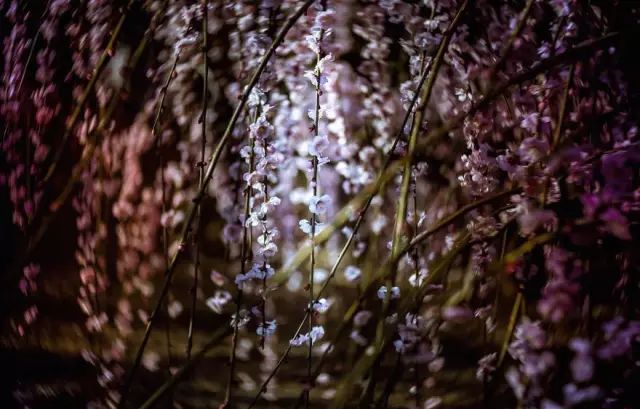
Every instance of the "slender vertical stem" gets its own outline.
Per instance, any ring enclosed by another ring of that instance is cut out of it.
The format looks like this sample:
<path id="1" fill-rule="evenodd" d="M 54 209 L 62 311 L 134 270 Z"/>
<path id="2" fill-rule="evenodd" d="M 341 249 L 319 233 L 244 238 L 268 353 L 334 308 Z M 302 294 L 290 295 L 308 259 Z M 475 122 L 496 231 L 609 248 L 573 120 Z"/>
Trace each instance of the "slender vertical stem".
<path id="1" fill-rule="evenodd" d="M 566 111 L 571 85 L 572 84 L 575 70 L 575 63 L 570 66 L 568 77 L 561 97 L 557 123 L 552 136 L 551 143 L 550 152 L 554 154 L 560 141 L 563 129 L 563 123 L 566 115 Z M 551 179 L 548 175 L 545 179 L 541 203 L 542 207 L 546 205 Z"/>
<path id="2" fill-rule="evenodd" d="M 235 301 L 236 309 L 233 324 L 233 330 L 232 343 L 229 360 L 229 371 L 224 401 L 220 408 L 229 408 L 232 402 L 232 395 L 237 354 L 237 350 L 239 327 L 241 308 L 243 296 L 243 292 L 242 283 L 238 283 L 238 291 Z M 247 221 L 249 217 L 252 194 L 253 190 L 250 183 L 247 183 L 245 190 L 244 216 L 242 222 L 243 223 L 240 255 L 241 259 L 240 271 L 240 275 L 244 275 L 246 271 L 246 265 L 250 256 L 251 248 L 251 244 L 248 240 L 249 234 L 249 229 L 247 226 Z M 253 172 L 254 168 L 255 153 L 255 139 L 251 138 L 250 142 L 249 173 Z M 254 118 L 254 123 L 257 116 L 257 109 Z"/>
<path id="3" fill-rule="evenodd" d="M 262 284 L 261 303 L 262 328 L 262 332 L 260 336 L 260 347 L 264 350 L 265 346 L 267 322 L 266 312 L 267 292 L 267 258 L 264 257 L 262 268 L 263 274 Z M 264 192 L 263 202 L 266 207 L 268 202 L 269 186 L 268 170 L 266 170 L 262 181 Z M 269 12 L 268 34 L 273 37 L 273 32 L 275 25 L 275 7 L 270 7 Z M 270 234 L 265 213 L 265 217 L 262 221 L 264 243 L 266 243 Z M 266 156 L 268 154 L 268 142 L 266 136 L 263 140 L 263 148 Z"/>
<path id="4" fill-rule="evenodd" d="M 260 347 L 264 350 L 265 344 L 267 322 L 266 315 L 266 305 L 267 283 L 267 260 L 265 256 L 262 267 L 263 273 L 262 285 L 261 304 L 262 326 L 262 332 L 260 336 Z M 262 181 L 264 193 L 263 203 L 266 205 L 268 201 L 268 177 L 266 171 Z M 266 243 L 269 233 L 265 214 L 265 220 L 262 220 L 264 242 Z M 266 138 L 263 141 L 263 147 L 265 154 L 267 154 L 268 144 Z"/>
<path id="5" fill-rule="evenodd" d="M 316 247 L 314 243 L 316 231 L 317 217 L 316 211 L 311 213 L 311 242 L 310 269 L 308 282 L 309 290 L 309 314 L 307 315 L 308 325 L 308 334 L 310 335 L 313 325 L 313 308 L 315 303 L 314 292 L 315 256 L 315 251 Z M 316 55 L 316 94 L 314 124 L 314 138 L 318 138 L 319 132 L 321 82 L 320 62 L 323 57 L 322 43 L 325 31 L 321 29 L 318 42 L 318 52 Z M 312 377 L 312 337 L 309 336 L 308 342 L 307 365 L 307 390 L 305 406 L 308 409 L 310 404 L 310 396 L 313 382 Z M 313 197 L 318 197 L 318 156 L 313 155 L 312 162 L 313 172 L 311 182 Z M 323 1 L 322 3 L 323 10 L 326 7 Z"/>
<path id="6" fill-rule="evenodd" d="M 417 189 L 417 176 L 414 176 L 413 185 L 414 183 L 413 198 L 413 227 L 414 235 L 418 230 L 418 212 Z M 420 404 L 420 387 L 419 364 L 416 360 L 413 365 L 414 375 L 415 399 L 416 408 L 419 408 Z M 420 287 L 420 276 L 419 253 L 418 245 L 414 247 L 412 254 L 414 265 L 415 283 L 416 287 Z M 413 323 L 417 328 L 418 322 L 418 314 L 419 316 L 421 306 L 419 298 L 419 293 L 417 290 L 416 293 L 415 306 Z"/>
<path id="7" fill-rule="evenodd" d="M 197 164 L 199 171 L 199 176 L 198 189 L 201 190 L 204 184 L 205 152 L 207 139 L 206 135 L 207 123 L 208 95 L 208 73 L 209 69 L 208 64 L 208 0 L 203 0 L 202 50 L 203 62 L 203 69 L 202 106 L 201 115 L 199 119 L 201 126 L 201 145 L 199 162 Z M 193 236 L 194 268 L 193 273 L 194 275 L 191 290 L 191 303 L 186 352 L 187 360 L 191 356 L 193 344 L 193 335 L 196 312 L 199 273 L 200 267 L 200 254 L 201 206 L 197 208 L 196 223 Z"/>
<path id="8" fill-rule="evenodd" d="M 27 72 L 34 55 L 36 46 L 41 36 L 41 31 L 42 30 L 38 29 L 35 34 L 30 47 L 27 59 L 24 65 L 16 91 L 17 94 L 21 91 Z M 48 0 L 46 4 L 43 12 L 40 18 L 40 23 L 37 27 L 41 27 L 47 13 L 48 13 L 51 0 Z"/>
<path id="9" fill-rule="evenodd" d="M 165 158 L 160 147 L 161 141 L 158 132 L 159 121 L 164 110 L 164 105 L 169 86 L 174 76 L 177 65 L 180 58 L 180 49 L 175 54 L 174 60 L 171 67 L 165 82 L 160 92 L 160 98 L 154 119 L 151 132 L 154 139 L 154 148 L 160 162 L 161 194 L 161 211 L 164 215 L 167 210 L 167 188 L 165 168 L 166 167 Z M 167 351 L 167 370 L 170 375 L 173 362 L 171 339 L 171 318 L 169 312 L 170 299 L 167 299 L 165 303 L 165 311 L 167 316 L 165 327 L 165 339 Z M 168 273 L 169 257 L 169 237 L 167 225 L 162 223 L 162 236 L 163 256 L 165 272 L 165 278 Z M 172 405 L 172 398 L 169 397 L 170 405 Z"/>
<path id="10" fill-rule="evenodd" d="M 263 382 L 258 390 L 258 393 L 254 397 L 247 409 L 252 409 L 257 403 L 262 393 L 265 392 L 268 385 L 271 380 L 275 375 L 286 359 L 288 355 L 292 348 L 292 344 L 288 343 L 287 347 L 284 353 L 280 358 L 276 364 L 276 365 Z M 306 321 L 306 315 L 300 322 L 292 338 L 296 338 L 301 332 L 303 328 Z"/>
<path id="11" fill-rule="evenodd" d="M 395 387 L 400 380 L 402 376 L 404 365 L 401 354 L 397 353 L 396 358 L 392 372 L 388 378 L 387 377 L 387 382 L 376 404 L 375 409 L 388 409 L 389 399 Z M 417 405 L 416 408 L 420 408 Z"/>
<path id="12" fill-rule="evenodd" d="M 165 339 L 167 351 L 167 369 L 170 376 L 173 363 L 171 339 L 171 316 L 169 312 L 170 301 L 167 297 L 165 304 L 165 311 L 167 315 L 165 327 Z M 166 176 L 165 171 L 164 155 L 159 151 L 160 161 L 161 185 L 162 214 L 165 214 L 167 210 Z M 163 259 L 165 268 L 165 276 L 166 274 L 166 266 L 168 266 L 169 260 L 169 245 L 168 230 L 165 224 L 163 222 L 162 231 Z"/>
<path id="13" fill-rule="evenodd" d="M 518 314 L 522 306 L 523 300 L 522 292 L 518 290 L 512 309 L 510 316 L 509 321 L 502 344 L 498 359 L 497 365 L 498 369 L 502 364 L 507 352 L 509 343 L 517 322 Z"/>

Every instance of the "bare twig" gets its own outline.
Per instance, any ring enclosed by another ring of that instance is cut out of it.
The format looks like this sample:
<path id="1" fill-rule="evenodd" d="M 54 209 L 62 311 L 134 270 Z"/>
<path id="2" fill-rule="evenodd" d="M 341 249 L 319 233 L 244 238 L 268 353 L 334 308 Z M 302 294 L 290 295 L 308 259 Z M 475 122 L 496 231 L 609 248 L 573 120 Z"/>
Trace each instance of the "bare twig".
<path id="1" fill-rule="evenodd" d="M 315 211 L 311 213 L 311 244 L 310 267 L 308 281 L 309 301 L 307 319 L 308 334 L 311 334 L 314 315 L 313 311 L 316 301 L 314 297 L 314 289 L 315 263 L 316 247 L 314 243 L 317 223 L 317 215 Z M 321 29 L 318 41 L 318 51 L 316 55 L 316 67 L 315 71 L 316 79 L 316 84 L 314 122 L 314 137 L 318 138 L 319 132 L 320 109 L 321 81 L 320 62 L 323 57 L 322 43 L 325 31 Z M 307 381 L 305 399 L 305 408 L 309 409 L 310 403 L 310 397 L 313 383 L 311 378 L 312 366 L 313 338 L 310 335 L 308 340 L 307 363 Z M 319 160 L 317 155 L 313 155 L 312 160 L 312 178 L 310 183 L 312 190 L 313 197 L 318 197 L 318 174 Z M 326 4 L 322 0 L 322 7 L 326 9 Z"/>
<path id="2" fill-rule="evenodd" d="M 204 182 L 205 152 L 207 140 L 206 134 L 207 124 L 208 96 L 208 73 L 209 69 L 208 62 L 208 0 L 203 0 L 202 50 L 203 58 L 203 67 L 202 108 L 199 120 L 201 124 L 201 137 L 200 158 L 197 167 L 199 170 L 199 176 L 198 189 L 202 190 Z M 191 290 L 191 301 L 187 341 L 186 352 L 187 360 L 191 355 L 193 344 L 193 334 L 196 311 L 198 284 L 200 265 L 200 232 L 201 208 L 198 206 L 196 218 L 196 225 L 193 237 L 194 267 L 193 273 L 194 275 Z"/>
<path id="3" fill-rule="evenodd" d="M 174 76 L 175 72 L 180 56 L 180 49 L 178 49 L 175 54 L 174 60 L 164 84 L 160 91 L 160 96 L 151 132 L 154 139 L 154 149 L 160 161 L 160 166 L 162 213 L 163 215 L 167 210 L 167 193 L 166 189 L 165 158 L 160 147 L 160 137 L 158 134 L 158 128 L 161 116 L 164 110 L 164 105 L 169 86 Z M 165 336 L 167 351 L 167 359 L 168 373 L 171 374 L 171 368 L 173 361 L 171 346 L 171 320 L 169 312 L 169 300 L 167 299 L 165 303 L 165 311 L 167 315 L 167 319 L 165 327 Z M 166 268 L 169 264 L 169 239 L 167 226 L 163 222 L 162 227 L 162 234 L 163 258 L 165 269 L 165 277 L 167 273 Z"/>
<path id="4" fill-rule="evenodd" d="M 236 296 L 235 303 L 236 308 L 235 313 L 235 318 L 233 324 L 233 332 L 232 343 L 229 360 L 229 372 L 224 401 L 220 408 L 226 408 L 231 404 L 236 362 L 236 356 L 238 339 L 240 316 L 243 294 L 242 283 L 238 284 L 238 292 Z M 245 188 L 245 198 L 242 233 L 240 258 L 241 260 L 240 275 L 244 275 L 246 271 L 246 265 L 250 256 L 251 250 L 251 243 L 247 243 L 249 230 L 247 223 L 251 209 L 250 206 L 253 190 L 251 184 L 247 184 Z M 250 153 L 248 173 L 252 173 L 254 169 L 255 149 L 255 139 L 251 137 L 250 148 Z M 254 119 L 257 117 L 257 107 Z"/>

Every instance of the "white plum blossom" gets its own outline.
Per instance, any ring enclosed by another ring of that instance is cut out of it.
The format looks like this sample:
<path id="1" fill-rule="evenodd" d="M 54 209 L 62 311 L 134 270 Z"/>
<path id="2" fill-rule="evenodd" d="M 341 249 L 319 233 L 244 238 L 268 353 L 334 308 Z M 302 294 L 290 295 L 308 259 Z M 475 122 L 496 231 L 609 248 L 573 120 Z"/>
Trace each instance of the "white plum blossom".
<path id="1" fill-rule="evenodd" d="M 221 314 L 224 306 L 232 299 L 231 295 L 228 291 L 220 290 L 216 290 L 213 296 L 208 298 L 206 301 L 206 305 L 216 313 Z"/>
<path id="2" fill-rule="evenodd" d="M 366 325 L 371 318 L 373 317 L 373 313 L 371 311 L 367 310 L 360 310 L 362 311 L 358 311 L 354 317 L 353 322 L 354 322 L 354 326 L 358 327 L 362 327 Z"/>
<path id="3" fill-rule="evenodd" d="M 311 343 L 313 345 L 322 338 L 324 337 L 325 331 L 322 326 L 314 326 L 308 334 L 300 334 L 295 338 L 290 340 L 290 344 L 293 346 L 300 346 Z"/>
<path id="4" fill-rule="evenodd" d="M 244 274 L 238 274 L 236 277 L 236 284 L 240 285 L 247 281 L 255 279 L 258 280 L 262 280 L 271 278 L 275 274 L 275 270 L 268 264 L 264 264 L 266 265 L 255 263 L 249 271 Z"/>
<path id="5" fill-rule="evenodd" d="M 321 298 L 319 299 L 313 303 L 313 310 L 321 314 L 325 313 L 330 307 L 332 303 L 325 298 Z"/>
<path id="6" fill-rule="evenodd" d="M 142 360 L 142 364 L 144 368 L 151 372 L 156 372 L 159 368 L 160 357 L 158 353 L 153 351 L 149 351 L 144 353 Z"/>
<path id="7" fill-rule="evenodd" d="M 171 318 L 175 318 L 179 316 L 183 310 L 183 306 L 179 301 L 175 300 L 174 299 L 169 305 L 167 309 L 168 313 Z"/>
<path id="8" fill-rule="evenodd" d="M 298 224 L 300 229 L 306 234 L 310 235 L 312 231 L 311 225 L 310 221 L 306 219 L 301 219 Z M 325 226 L 325 223 L 320 223 L 316 221 L 315 226 L 315 230 L 316 234 L 322 230 Z"/>
<path id="9" fill-rule="evenodd" d="M 322 157 L 324 153 L 329 146 L 329 141 L 327 135 L 316 135 L 311 141 L 308 146 L 308 153 L 313 156 Z"/>
<path id="10" fill-rule="evenodd" d="M 309 334 L 311 341 L 312 345 L 324 337 L 325 332 L 324 327 L 320 326 L 314 326 Z"/>
<path id="11" fill-rule="evenodd" d="M 381 286 L 377 291 L 377 295 L 379 299 L 383 300 L 387 297 L 388 289 L 386 286 Z M 396 286 L 392 286 L 394 287 L 391 287 L 391 299 L 396 299 L 400 297 L 400 288 Z"/>
<path id="12" fill-rule="evenodd" d="M 402 339 L 398 339 L 393 342 L 394 347 L 396 351 L 397 352 L 401 354 L 407 351 L 405 350 L 407 349 L 405 344 Z"/>
<path id="13" fill-rule="evenodd" d="M 264 337 L 270 336 L 274 334 L 276 330 L 277 325 L 275 320 L 271 320 L 266 322 L 266 326 L 263 326 L 262 322 L 258 326 L 256 330 L 257 335 Z"/>
<path id="14" fill-rule="evenodd" d="M 259 250 L 260 254 L 266 257 L 273 257 L 277 252 L 278 248 L 276 244 L 272 242 L 269 242 L 261 247 Z"/>
<path id="15" fill-rule="evenodd" d="M 237 324 L 238 328 L 240 328 L 244 327 L 250 320 L 250 315 L 248 311 L 244 309 L 241 309 L 239 313 L 239 314 L 234 313 L 231 317 L 230 324 L 231 327 L 235 327 Z"/>
<path id="16" fill-rule="evenodd" d="M 347 281 L 352 282 L 353 282 L 359 279 L 361 275 L 361 269 L 355 266 L 351 265 L 350 265 L 346 267 L 344 271 L 344 275 Z"/>
<path id="17" fill-rule="evenodd" d="M 412 287 L 419 287 L 421 286 L 428 275 L 428 269 L 426 268 L 422 268 L 416 273 L 414 273 L 410 275 L 408 279 L 409 283 Z"/>
<path id="18" fill-rule="evenodd" d="M 259 264 L 255 264 L 252 268 L 249 273 L 251 277 L 259 280 L 272 278 L 271 277 L 275 274 L 275 270 L 268 264 L 263 265 Z"/>
<path id="19" fill-rule="evenodd" d="M 309 202 L 309 208 L 310 212 L 318 215 L 322 215 L 326 213 L 332 201 L 331 197 L 326 194 L 321 196 L 312 196 Z"/>
<path id="20" fill-rule="evenodd" d="M 315 268 L 314 279 L 314 283 L 322 283 L 328 279 L 329 274 L 326 269 L 317 268 L 316 270 Z"/>

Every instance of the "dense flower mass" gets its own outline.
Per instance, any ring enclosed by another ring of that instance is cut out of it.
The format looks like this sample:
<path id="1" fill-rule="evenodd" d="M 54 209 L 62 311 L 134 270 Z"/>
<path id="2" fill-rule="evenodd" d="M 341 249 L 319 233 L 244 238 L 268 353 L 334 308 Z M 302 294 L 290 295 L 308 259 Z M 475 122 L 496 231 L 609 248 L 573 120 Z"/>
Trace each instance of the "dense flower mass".
<path id="1" fill-rule="evenodd" d="M 631 2 L 562 0 L 236 0 L 105 0 L 28 2 L 0 0 L 0 100 L 2 227 L 2 356 L 11 347 L 22 370 L 3 384 L 13 393 L 0 396 L 0 406 L 122 408 L 143 406 L 197 407 L 199 397 L 222 408 L 248 407 L 485 408 L 639 408 L 640 286 L 640 136 L 638 132 L 639 58 L 633 47 L 640 33 L 640 7 Z M 57 362 L 78 358 L 72 366 L 64 373 Z M 53 385 L 44 373 L 60 370 Z"/>

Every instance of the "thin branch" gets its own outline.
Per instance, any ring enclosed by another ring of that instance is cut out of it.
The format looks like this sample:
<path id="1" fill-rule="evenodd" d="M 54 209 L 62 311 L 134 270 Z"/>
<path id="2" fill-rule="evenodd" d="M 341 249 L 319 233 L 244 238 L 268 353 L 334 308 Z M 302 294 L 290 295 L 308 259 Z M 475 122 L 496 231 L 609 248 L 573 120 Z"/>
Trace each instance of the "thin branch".
<path id="1" fill-rule="evenodd" d="M 247 409 L 252 409 L 257 403 L 262 393 L 266 392 L 268 384 L 271 380 L 276 374 L 288 356 L 292 348 L 292 344 L 290 342 L 285 351 L 278 361 L 276 365 L 263 382 L 258 390 L 258 393 L 256 394 Z M 307 309 L 307 311 L 304 318 L 300 322 L 292 338 L 296 338 L 301 332 L 303 328 L 309 313 Z"/>
<path id="2" fill-rule="evenodd" d="M 267 325 L 266 311 L 267 291 L 267 258 L 264 257 L 262 268 L 263 274 L 261 294 L 261 302 L 262 328 L 262 332 L 260 335 L 260 347 L 264 350 L 267 333 L 266 331 Z M 264 191 L 263 203 L 266 207 L 268 203 L 268 193 L 269 183 L 267 174 L 265 171 L 262 182 Z M 266 244 L 269 236 L 266 214 L 264 218 L 261 222 L 263 230 L 263 239 Z M 263 148 L 265 153 L 268 152 L 268 145 L 266 137 L 263 141 Z"/>
<path id="3" fill-rule="evenodd" d="M 573 80 L 575 69 L 575 64 L 572 64 L 569 70 L 568 78 L 564 88 L 563 94 L 561 98 L 557 123 L 553 133 L 550 150 L 550 154 L 554 153 L 560 141 L 563 129 L 563 125 L 566 113 L 566 109 L 570 92 L 570 88 Z M 551 175 L 547 175 L 545 178 L 541 202 L 542 207 L 546 205 L 551 181 Z"/>
<path id="4" fill-rule="evenodd" d="M 233 330 L 232 345 L 229 360 L 229 368 L 228 379 L 225 392 L 224 402 L 220 408 L 227 408 L 231 403 L 236 361 L 240 316 L 243 294 L 242 283 L 238 284 L 238 291 L 235 301 L 236 310 L 233 325 Z M 244 212 L 242 221 L 243 225 L 242 232 L 240 259 L 241 258 L 240 276 L 244 275 L 246 271 L 246 266 L 251 250 L 251 242 L 247 243 L 248 238 L 249 228 L 247 224 L 251 208 L 250 207 L 253 189 L 249 182 L 245 189 L 245 197 Z M 250 174 L 254 171 L 255 149 L 255 139 L 251 137 L 250 148 L 249 166 L 248 173 Z M 258 115 L 256 107 L 256 112 L 254 116 L 254 122 Z"/>
<path id="5" fill-rule="evenodd" d="M 209 69 L 208 62 L 208 0 L 203 0 L 202 50 L 203 58 L 203 67 L 202 108 L 199 120 L 201 127 L 201 137 L 200 158 L 197 167 L 199 170 L 199 175 L 198 190 L 203 188 L 204 180 L 205 152 L 207 140 L 206 134 L 207 124 L 208 96 L 208 73 Z M 191 301 L 188 330 L 186 352 L 187 360 L 191 355 L 193 344 L 193 335 L 196 312 L 198 282 L 200 266 L 200 235 L 201 207 L 198 207 L 196 218 L 197 222 L 193 236 L 194 268 L 194 275 L 191 290 Z"/>
<path id="6" fill-rule="evenodd" d="M 520 311 L 523 301 L 523 296 L 521 291 L 518 292 L 514 301 L 507 328 L 502 342 L 496 367 L 500 368 L 502 364 L 507 352 L 509 343 L 511 338 L 517 322 L 518 312 Z"/>
<path id="7" fill-rule="evenodd" d="M 400 380 L 404 369 L 404 365 L 401 354 L 397 353 L 396 355 L 396 359 L 393 370 L 390 376 L 388 376 L 386 384 L 381 394 L 375 407 L 377 409 L 384 409 L 388 408 L 389 399 L 395 387 Z"/>
<path id="8" fill-rule="evenodd" d="M 313 319 L 314 315 L 313 311 L 316 301 L 314 297 L 315 267 L 315 263 L 316 247 L 314 243 L 317 223 L 317 215 L 315 211 L 311 213 L 311 244 L 310 269 L 308 278 L 309 300 L 307 319 L 308 334 L 310 335 L 313 328 Z M 316 67 L 315 71 L 316 79 L 316 84 L 314 122 L 314 137 L 317 138 L 319 134 L 321 84 L 320 62 L 324 55 L 322 48 L 322 43 L 324 36 L 324 30 L 321 28 L 318 43 L 318 51 L 316 54 Z M 305 400 L 305 408 L 309 409 L 310 403 L 310 396 L 313 383 L 311 378 L 312 366 L 313 340 L 309 335 L 308 343 L 307 360 L 307 380 Z M 312 178 L 310 183 L 312 190 L 313 197 L 318 197 L 318 174 L 319 160 L 317 154 L 312 156 Z M 323 10 L 326 8 L 325 2 L 321 1 Z"/>
<path id="9" fill-rule="evenodd" d="M 397 257 L 400 258 L 409 251 L 435 233 L 456 220 L 463 215 L 483 205 L 497 201 L 503 198 L 520 192 L 520 188 L 513 188 L 508 190 L 507 190 L 490 195 L 480 199 L 472 203 L 466 205 L 450 215 L 445 217 L 432 227 L 416 235 L 407 246 L 404 247 Z"/>
<path id="10" fill-rule="evenodd" d="M 154 149 L 160 161 L 161 195 L 162 207 L 161 211 L 163 215 L 167 210 L 167 201 L 165 163 L 165 158 L 160 148 L 160 137 L 158 134 L 158 128 L 161 116 L 164 110 L 164 105 L 169 86 L 174 76 L 176 68 L 180 58 L 180 49 L 178 49 L 175 54 L 174 60 L 171 67 L 165 82 L 160 92 L 160 97 L 151 131 L 152 136 L 154 139 Z M 171 376 L 171 369 L 173 362 L 171 347 L 171 320 L 169 312 L 169 300 L 167 299 L 165 303 L 165 311 L 167 315 L 167 319 L 165 327 L 165 337 L 167 350 L 168 372 Z M 163 223 L 162 228 L 163 259 L 165 268 L 165 277 L 167 273 L 166 269 L 169 264 L 169 239 L 167 226 Z M 152 33 L 149 29 L 148 34 Z"/>

